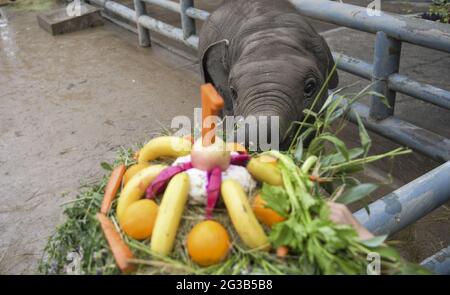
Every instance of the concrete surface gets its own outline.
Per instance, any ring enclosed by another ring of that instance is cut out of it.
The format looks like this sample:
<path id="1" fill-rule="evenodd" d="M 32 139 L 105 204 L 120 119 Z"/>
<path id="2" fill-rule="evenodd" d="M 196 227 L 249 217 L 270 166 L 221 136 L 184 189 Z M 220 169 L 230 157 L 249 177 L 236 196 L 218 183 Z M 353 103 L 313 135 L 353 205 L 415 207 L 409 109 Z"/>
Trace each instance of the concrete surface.
<path id="1" fill-rule="evenodd" d="M 144 141 L 163 126 L 169 124 L 172 117 L 179 114 L 191 116 L 193 108 L 199 105 L 198 87 L 201 82 L 198 72 L 198 65 L 156 46 L 139 49 L 136 36 L 108 22 L 102 27 L 55 37 L 50 36 L 38 27 L 35 17 L 37 12 L 57 6 L 54 1 L 40 1 L 38 5 L 30 0 L 23 0 L 31 5 L 21 5 L 19 9 L 3 8 L 8 21 L 0 21 L 0 180 L 0 274 L 33 273 L 48 237 L 62 220 L 60 204 L 73 198 L 80 182 L 95 182 L 102 173 L 99 162 L 112 160 L 118 147 Z M 395 236 L 403 256 L 414 261 L 419 261 L 450 243 L 450 210 L 448 204 L 413 226 Z M 449 89 L 450 56 L 406 45 L 402 60 L 402 72 Z M 363 178 L 378 182 L 386 182 L 385 171 L 393 173 L 393 180 L 376 192 L 374 199 L 385 194 L 431 169 L 438 164 L 414 153 L 393 163 L 386 162 L 370 168 Z M 399 116 L 450 137 L 450 119 L 448 114 L 415 100 L 400 96 L 397 107 Z M 332 48 L 370 61 L 374 36 L 345 29 L 340 30 L 325 34 Z M 404 2 L 383 2 L 383 9 L 403 13 L 424 9 L 422 4 L 405 6 Z M 151 14 L 175 25 L 179 23 L 178 15 L 150 6 Z M 397 146 L 373 134 L 375 152 L 381 152 Z M 356 130 L 352 124 L 343 131 L 348 145 L 356 144 Z M 198 1 L 196 6 L 212 11 L 222 0 Z M 332 25 L 314 21 L 313 25 L 322 33 L 337 27 Z M 358 80 L 350 75 L 341 73 L 341 85 L 350 84 Z M 168 46 L 186 49 L 172 41 L 162 38 Z M 193 57 L 194 52 L 187 50 L 182 52 Z M 352 1 L 363 5 L 366 1 Z"/>
<path id="2" fill-rule="evenodd" d="M 99 162 L 112 160 L 120 145 L 127 146 L 147 140 L 177 115 L 192 115 L 194 107 L 198 105 L 200 78 L 186 68 L 192 68 L 191 63 L 155 46 L 151 50 L 138 48 L 135 36 L 109 23 L 102 27 L 54 37 L 38 27 L 35 12 L 5 10 L 8 22 L 0 26 L 0 197 L 0 274 L 33 273 L 49 235 L 61 221 L 62 203 L 73 198 L 81 181 L 94 182 L 103 174 Z"/>

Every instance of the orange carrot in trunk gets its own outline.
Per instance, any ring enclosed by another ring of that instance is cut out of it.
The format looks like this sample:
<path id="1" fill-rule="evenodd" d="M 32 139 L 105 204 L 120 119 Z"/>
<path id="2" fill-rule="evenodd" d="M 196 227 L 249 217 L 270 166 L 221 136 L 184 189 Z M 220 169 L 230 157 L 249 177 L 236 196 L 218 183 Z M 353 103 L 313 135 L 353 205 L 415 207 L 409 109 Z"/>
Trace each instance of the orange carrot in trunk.
<path id="1" fill-rule="evenodd" d="M 120 234 L 116 230 L 114 225 L 111 220 L 101 213 L 97 213 L 96 217 L 100 223 L 104 234 L 107 241 L 115 259 L 117 265 L 122 272 L 130 272 L 135 270 L 135 265 L 130 262 L 131 259 L 134 259 L 134 256 L 129 248 L 121 238 Z"/>
<path id="2" fill-rule="evenodd" d="M 120 186 L 124 174 L 126 170 L 126 166 L 122 164 L 122 165 L 117 166 L 112 172 L 108 182 L 106 186 L 100 212 L 106 215 L 108 212 Z"/>

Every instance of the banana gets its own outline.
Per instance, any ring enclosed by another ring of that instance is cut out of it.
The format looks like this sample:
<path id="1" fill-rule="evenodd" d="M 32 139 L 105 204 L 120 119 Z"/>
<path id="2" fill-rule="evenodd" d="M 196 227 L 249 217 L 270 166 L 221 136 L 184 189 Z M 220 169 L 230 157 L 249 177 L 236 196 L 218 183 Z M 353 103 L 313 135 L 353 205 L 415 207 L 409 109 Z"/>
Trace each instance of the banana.
<path id="1" fill-rule="evenodd" d="M 142 198 L 147 188 L 156 177 L 160 174 L 162 170 L 168 166 L 162 165 L 153 165 L 140 171 L 131 178 L 127 183 L 123 189 L 118 200 L 118 203 L 116 211 L 118 217 L 119 223 L 127 207 L 132 203 Z"/>
<path id="2" fill-rule="evenodd" d="M 252 249 L 258 248 L 262 250 L 268 250 L 270 246 L 269 241 L 262 227 L 257 220 L 252 210 L 246 194 L 240 184 L 234 180 L 229 179 L 224 181 L 221 186 L 221 194 L 234 227 L 245 245 Z"/>
<path id="3" fill-rule="evenodd" d="M 151 140 L 140 150 L 138 159 L 138 163 L 143 163 L 154 160 L 160 157 L 170 157 L 175 158 L 188 155 L 191 151 L 192 144 L 190 140 L 181 137 L 169 136 L 163 136 L 161 137 L 157 137 Z"/>
<path id="4" fill-rule="evenodd" d="M 187 173 L 180 173 L 171 179 L 166 189 L 161 202 L 151 238 L 151 250 L 160 255 L 168 255 L 172 251 L 174 244 L 177 232 L 184 208 L 188 199 L 188 195 L 190 187 L 189 177 Z"/>
<path id="5" fill-rule="evenodd" d="M 265 156 L 262 156 L 258 158 L 252 158 L 247 165 L 247 169 L 252 176 L 258 181 L 267 183 L 271 185 L 277 186 L 281 186 L 283 183 L 282 176 L 281 172 L 277 166 L 276 160 L 272 158 L 269 158 Z"/>

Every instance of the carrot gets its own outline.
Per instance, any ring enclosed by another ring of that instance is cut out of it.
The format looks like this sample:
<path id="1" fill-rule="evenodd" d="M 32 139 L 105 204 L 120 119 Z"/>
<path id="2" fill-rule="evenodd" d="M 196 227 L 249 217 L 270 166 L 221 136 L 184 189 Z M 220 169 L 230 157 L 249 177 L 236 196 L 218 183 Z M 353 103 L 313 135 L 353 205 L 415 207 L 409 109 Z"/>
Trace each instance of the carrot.
<path id="1" fill-rule="evenodd" d="M 106 215 L 108 212 L 120 186 L 124 174 L 126 170 L 126 166 L 122 164 L 122 165 L 116 167 L 112 172 L 108 182 L 106 186 L 100 212 Z"/>
<path id="2" fill-rule="evenodd" d="M 276 251 L 276 255 L 281 258 L 283 258 L 288 255 L 289 250 L 288 247 L 284 246 L 279 246 L 281 247 L 278 247 Z"/>
<path id="3" fill-rule="evenodd" d="M 130 272 L 135 269 L 135 265 L 128 261 L 135 258 L 129 248 L 121 238 L 120 234 L 116 231 L 115 227 L 111 221 L 105 215 L 101 213 L 97 213 L 96 217 L 100 223 L 104 234 L 107 241 L 115 259 L 117 265 L 122 272 Z"/>
<path id="4" fill-rule="evenodd" d="M 309 175 L 309 180 L 310 180 L 314 182 L 318 182 L 320 184 L 325 183 L 330 181 L 326 178 L 322 178 L 318 176 L 313 175 Z"/>
<path id="5" fill-rule="evenodd" d="M 224 106 L 224 100 L 217 91 L 211 83 L 201 85 L 202 116 L 202 135 L 203 145 L 206 146 L 212 144 L 215 140 L 215 136 L 211 138 L 211 142 L 207 142 L 207 134 L 212 131 L 215 135 L 215 127 L 216 127 L 214 123 L 209 126 L 205 121 L 208 117 L 213 116 L 218 116 L 220 111 Z"/>

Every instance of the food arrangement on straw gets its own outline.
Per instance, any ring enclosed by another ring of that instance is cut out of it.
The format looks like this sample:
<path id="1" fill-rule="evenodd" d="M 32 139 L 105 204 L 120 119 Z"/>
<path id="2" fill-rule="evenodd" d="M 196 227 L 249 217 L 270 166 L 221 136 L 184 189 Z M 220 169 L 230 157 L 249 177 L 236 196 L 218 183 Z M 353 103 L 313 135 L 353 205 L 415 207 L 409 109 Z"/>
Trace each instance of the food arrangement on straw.
<path id="1" fill-rule="evenodd" d="M 353 175 L 363 170 L 365 164 L 385 158 L 400 156 L 410 151 L 401 148 L 379 155 L 368 155 L 371 141 L 362 123 L 358 120 L 361 147 L 349 149 L 338 136 L 344 122 L 343 118 L 353 102 L 370 93 L 364 89 L 350 100 L 338 95 L 329 96 L 322 108 L 316 112 L 306 111 L 305 116 L 289 150 L 284 152 L 276 151 L 249 154 L 242 145 L 227 143 L 220 137 L 214 137 L 212 145 L 202 145 L 202 136 L 193 143 L 190 137 L 160 136 L 152 139 L 135 154 L 132 149 L 122 149 L 113 165 L 101 164 L 109 173 L 100 183 L 86 188 L 66 210 L 67 220 L 49 241 L 40 268 L 43 273 L 63 273 L 110 274 L 117 273 L 172 274 L 365 274 L 367 270 L 367 254 L 376 252 L 380 255 L 383 274 L 426 273 L 421 267 L 404 261 L 396 251 L 385 243 L 386 235 L 362 241 L 352 226 L 333 223 L 329 218 L 330 210 L 327 204 L 330 200 L 348 205 L 364 199 L 378 187 L 374 184 L 360 183 Z M 80 257 L 77 266 L 68 257 Z"/>

